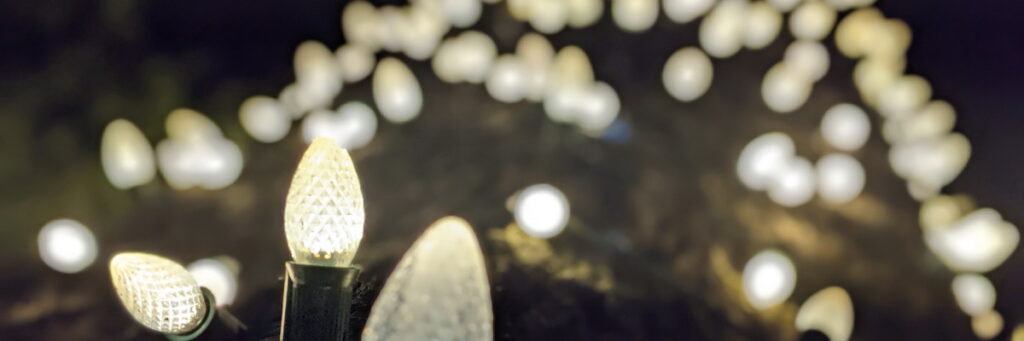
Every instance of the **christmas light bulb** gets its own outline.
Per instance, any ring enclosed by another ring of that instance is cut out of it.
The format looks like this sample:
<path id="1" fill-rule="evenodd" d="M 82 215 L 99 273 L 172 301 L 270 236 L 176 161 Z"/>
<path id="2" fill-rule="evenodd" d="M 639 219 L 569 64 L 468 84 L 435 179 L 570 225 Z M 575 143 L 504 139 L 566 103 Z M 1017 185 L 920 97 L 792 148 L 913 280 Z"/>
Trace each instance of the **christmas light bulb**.
<path id="1" fill-rule="evenodd" d="M 118 296 L 133 318 L 146 327 L 167 334 L 183 334 L 198 329 L 208 308 L 200 288 L 189 272 L 180 265 L 163 257 L 142 253 L 121 253 L 114 256 L 110 263 L 111 277 Z"/>
<path id="2" fill-rule="evenodd" d="M 356 252 L 362 237 L 365 216 L 361 188 L 353 163 L 347 151 L 338 147 L 335 141 L 322 137 L 314 140 L 303 156 L 293 177 L 286 201 L 284 217 L 285 232 L 293 259 L 300 264 L 342 267 L 349 265 Z"/>

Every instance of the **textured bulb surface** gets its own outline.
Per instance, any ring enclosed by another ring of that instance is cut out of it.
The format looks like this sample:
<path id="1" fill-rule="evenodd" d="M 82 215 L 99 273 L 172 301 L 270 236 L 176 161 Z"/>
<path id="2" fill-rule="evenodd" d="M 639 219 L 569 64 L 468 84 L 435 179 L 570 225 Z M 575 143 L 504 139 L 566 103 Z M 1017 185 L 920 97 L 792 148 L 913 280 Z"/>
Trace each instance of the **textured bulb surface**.
<path id="1" fill-rule="evenodd" d="M 163 333 L 174 334 L 183 334 L 196 329 L 202 321 L 207 308 L 203 295 L 197 283 L 181 265 L 162 257 L 143 253 L 120 253 L 112 258 L 110 265 L 111 277 L 118 296 L 133 318 L 146 327 Z"/>
<path id="2" fill-rule="evenodd" d="M 303 156 L 293 177 L 286 201 L 284 218 L 286 236 L 293 259 L 302 264 L 329 266 L 347 266 L 354 256 L 362 237 L 365 216 L 361 188 L 352 160 L 347 152 L 339 147 L 333 140 L 326 138 L 317 138 L 312 143 Z"/>

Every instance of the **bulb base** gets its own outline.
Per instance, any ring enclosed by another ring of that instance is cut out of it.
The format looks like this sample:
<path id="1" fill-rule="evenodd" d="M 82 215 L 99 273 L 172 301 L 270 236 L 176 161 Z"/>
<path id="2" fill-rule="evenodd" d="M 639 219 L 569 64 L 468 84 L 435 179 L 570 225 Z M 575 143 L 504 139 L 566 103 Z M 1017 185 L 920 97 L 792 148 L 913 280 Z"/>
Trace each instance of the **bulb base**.
<path id="1" fill-rule="evenodd" d="M 189 333 L 183 334 L 164 334 L 167 339 L 171 341 L 188 341 L 193 340 L 202 335 L 211 335 L 221 339 L 229 339 L 233 337 L 240 339 L 246 339 L 247 327 L 239 321 L 232 315 L 224 309 L 216 307 L 216 301 L 214 295 L 204 286 L 201 290 L 207 309 L 205 316 L 197 328 Z M 217 323 L 212 322 L 217 319 Z"/>
<path id="2" fill-rule="evenodd" d="M 348 327 L 354 285 L 360 271 L 354 267 L 341 268 L 301 264 L 287 261 L 282 309 L 281 330 L 280 340 L 285 341 L 307 340 L 312 341 L 338 341 L 345 340 Z"/>

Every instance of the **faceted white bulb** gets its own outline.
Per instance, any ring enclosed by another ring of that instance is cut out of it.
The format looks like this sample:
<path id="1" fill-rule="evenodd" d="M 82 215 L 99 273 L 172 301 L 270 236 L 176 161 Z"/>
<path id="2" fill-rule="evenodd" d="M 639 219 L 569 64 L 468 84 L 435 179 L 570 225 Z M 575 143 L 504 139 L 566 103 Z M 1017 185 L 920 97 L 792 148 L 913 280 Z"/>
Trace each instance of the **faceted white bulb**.
<path id="1" fill-rule="evenodd" d="M 450 26 L 443 14 L 436 8 L 417 2 L 411 6 L 403 7 L 404 21 L 404 28 L 398 34 L 404 53 L 409 57 L 416 60 L 425 60 L 433 56 L 444 34 L 450 30 Z"/>
<path id="2" fill-rule="evenodd" d="M 439 0 L 442 5 L 443 12 L 453 27 L 464 28 L 474 25 L 479 19 L 482 11 L 482 3 L 478 0 Z"/>
<path id="3" fill-rule="evenodd" d="M 662 80 L 666 89 L 672 97 L 684 102 L 690 102 L 702 96 L 710 86 L 713 78 L 713 64 L 706 54 L 697 47 L 686 47 L 677 51 L 670 56 L 664 67 L 662 74 Z"/>
<path id="4" fill-rule="evenodd" d="M 675 23 L 687 23 L 707 13 L 715 3 L 715 0 L 662 0 L 662 6 L 667 17 Z"/>
<path id="5" fill-rule="evenodd" d="M 621 29 L 625 31 L 634 33 L 646 31 L 654 24 L 658 17 L 659 7 L 658 0 L 611 0 L 611 9 L 612 17 L 616 25 Z"/>
<path id="6" fill-rule="evenodd" d="M 791 32 L 797 39 L 806 40 L 821 40 L 825 38 L 832 29 L 835 23 L 837 15 L 836 10 L 821 1 L 815 0 L 807 0 L 797 8 L 791 15 L 789 19 L 789 27 Z"/>
<path id="7" fill-rule="evenodd" d="M 496 46 L 491 38 L 485 34 L 478 31 L 465 31 L 457 38 L 459 41 L 459 47 L 456 57 L 464 80 L 470 83 L 478 84 L 484 81 L 497 54 L 497 50 Z"/>
<path id="8" fill-rule="evenodd" d="M 769 197 L 773 202 L 786 207 L 794 207 L 802 205 L 811 200 L 815 192 L 816 182 L 815 170 L 813 165 L 806 159 L 801 157 L 793 157 L 790 161 L 770 185 L 767 191 Z"/>
<path id="9" fill-rule="evenodd" d="M 748 0 L 721 0 L 701 22 L 698 34 L 700 45 L 710 56 L 718 58 L 728 58 L 738 52 L 744 43 L 744 38 Z"/>
<path id="10" fill-rule="evenodd" d="M 986 208 L 977 210 L 965 216 L 952 226 L 942 229 L 925 231 L 925 239 L 926 243 L 932 251 L 950 269 L 959 272 L 966 272 L 985 273 L 1002 264 L 1016 248 L 1020 238 L 1019 233 L 1014 225 L 1003 220 L 997 211 Z"/>
<path id="11" fill-rule="evenodd" d="M 199 286 L 207 288 L 214 295 L 217 306 L 228 306 L 232 304 L 236 297 L 238 288 L 237 275 L 228 265 L 214 258 L 206 258 L 195 261 L 187 266 L 188 271 Z"/>
<path id="12" fill-rule="evenodd" d="M 321 110 L 314 111 L 304 119 L 302 126 L 303 138 L 308 143 L 312 143 L 317 137 L 326 137 L 335 141 L 339 147 L 349 150 L 361 148 L 370 142 L 375 135 L 377 127 L 377 119 L 372 109 L 364 103 L 358 102 L 348 102 L 339 107 L 337 111 Z"/>
<path id="13" fill-rule="evenodd" d="M 854 324 L 854 310 L 852 301 L 847 291 L 840 287 L 833 286 L 820 290 L 805 301 L 798 310 L 795 320 L 795 325 L 798 331 L 817 330 L 826 334 L 830 341 L 845 341 L 849 340 Z"/>
<path id="14" fill-rule="evenodd" d="M 948 195 L 939 195 L 923 202 L 919 211 L 919 223 L 924 230 L 937 230 L 947 228 L 955 223 L 973 208 L 973 203 L 968 197 L 961 195 L 952 196 Z"/>
<path id="15" fill-rule="evenodd" d="M 534 237 L 547 239 L 558 235 L 565 227 L 569 220 L 570 214 L 569 201 L 561 191 L 549 184 L 535 184 L 520 191 L 515 200 L 514 216 L 517 224 L 524 232 Z"/>
<path id="16" fill-rule="evenodd" d="M 817 190 L 821 198 L 828 202 L 835 204 L 840 204 L 848 202 L 857 197 L 863 190 L 865 183 L 865 172 L 863 167 L 860 162 L 856 159 L 846 154 L 834 153 L 825 156 L 818 160 L 816 165 L 817 175 Z"/>
<path id="17" fill-rule="evenodd" d="M 737 162 L 736 171 L 739 178 L 746 187 L 753 190 L 766 190 L 781 174 L 795 155 L 795 145 L 788 135 L 780 132 L 771 132 L 759 136 L 748 143 L 741 152 Z"/>
<path id="18" fill-rule="evenodd" d="M 849 58 L 858 58 L 862 56 L 871 48 L 870 46 L 875 35 L 875 26 L 885 19 L 882 13 L 876 8 L 870 7 L 856 10 L 844 17 L 836 27 L 835 34 L 835 42 L 838 50 L 845 56 Z"/>
<path id="19" fill-rule="evenodd" d="M 902 119 L 921 109 L 931 98 L 932 92 L 930 84 L 922 77 L 914 75 L 906 75 L 895 80 L 879 92 L 878 99 L 878 112 L 889 119 Z"/>
<path id="20" fill-rule="evenodd" d="M 554 49 L 544 36 L 534 33 L 526 33 L 521 37 L 517 43 L 515 53 L 522 61 L 528 72 L 528 77 L 526 97 L 532 101 L 539 101 L 543 99 L 546 93 L 549 76 L 549 68 L 551 67 L 555 53 Z"/>
<path id="21" fill-rule="evenodd" d="M 915 142 L 934 138 L 949 134 L 952 130 L 956 120 L 956 116 L 954 108 L 947 102 L 942 100 L 933 100 L 924 106 L 914 114 L 902 120 L 889 120 L 894 123 L 897 131 L 895 141 L 904 142 Z"/>
<path id="22" fill-rule="evenodd" d="M 768 3 L 777 9 L 782 12 L 788 12 L 796 7 L 803 0 L 766 0 L 767 4 Z"/>
<path id="23" fill-rule="evenodd" d="M 419 84 L 415 76 L 407 66 L 396 58 L 388 57 L 379 62 L 373 76 L 373 97 L 382 116 L 393 123 L 403 123 L 418 117 L 423 104 L 423 95 Z"/>
<path id="24" fill-rule="evenodd" d="M 744 268 L 742 277 L 744 294 L 748 302 L 756 309 L 767 309 L 784 301 L 791 295 L 796 283 L 796 270 L 789 258 L 778 250 L 768 249 L 758 253 L 748 261 Z"/>
<path id="25" fill-rule="evenodd" d="M 826 74 L 830 64 L 828 52 L 824 45 L 817 41 L 797 40 L 790 44 L 784 52 L 784 61 L 795 70 L 802 73 L 808 78 L 815 81 L 821 80 Z"/>
<path id="26" fill-rule="evenodd" d="M 955 277 L 952 282 L 952 290 L 955 299 L 959 307 L 967 314 L 971 316 L 977 316 L 993 309 L 996 301 L 996 291 L 994 286 L 986 277 L 975 274 L 960 274 Z"/>
<path id="27" fill-rule="evenodd" d="M 120 300 L 135 320 L 146 327 L 162 333 L 171 334 L 183 334 L 193 331 L 200 325 L 208 307 L 199 286 L 189 273 L 179 264 L 165 258 L 145 253 L 119 253 L 112 258 L 109 266 L 113 283 Z"/>
<path id="28" fill-rule="evenodd" d="M 277 142 L 286 136 L 290 129 L 292 120 L 290 114 L 273 98 L 265 96 L 252 96 L 244 101 L 240 107 L 239 112 L 240 123 L 246 132 L 257 141 L 268 143 Z"/>
<path id="29" fill-rule="evenodd" d="M 91 231 L 85 226 L 77 221 L 69 219 L 59 219 L 48 222 L 38 233 L 38 245 L 41 259 L 49 267 L 59 272 L 66 273 L 76 273 L 82 271 L 93 263 L 97 255 L 97 242 Z"/>
<path id="30" fill-rule="evenodd" d="M 744 37 L 744 47 L 751 49 L 760 49 L 769 45 L 777 38 L 782 26 L 783 18 L 779 10 L 764 1 L 758 1 L 750 4 L 747 9 Z M 698 0 L 709 2 L 709 0 Z M 667 2 L 672 0 L 665 0 Z"/>
<path id="31" fill-rule="evenodd" d="M 580 104 L 580 108 L 576 122 L 580 129 L 587 135 L 596 138 L 602 136 L 618 115 L 621 104 L 615 89 L 606 83 L 602 82 L 596 82 L 588 91 L 584 101 Z"/>
<path id="32" fill-rule="evenodd" d="M 570 14 L 570 10 L 568 0 L 547 0 L 539 1 L 535 0 L 530 2 L 529 24 L 537 31 L 544 34 L 553 34 L 562 30 L 566 25 Z"/>
<path id="33" fill-rule="evenodd" d="M 480 340 L 485 341 L 494 339 L 493 312 L 485 263 L 479 244 L 470 226 L 465 220 L 455 217 L 446 217 L 434 223 L 412 246 L 403 257 L 385 284 L 372 308 L 362 335 L 362 340 L 448 340 L 459 341 Z"/>
<path id="34" fill-rule="evenodd" d="M 365 46 L 357 44 L 346 44 L 338 48 L 335 52 L 335 57 L 344 81 L 348 83 L 354 83 L 362 80 L 368 76 L 373 69 L 376 61 L 373 51 L 369 48 Z"/>
<path id="35" fill-rule="evenodd" d="M 311 144 L 303 156 L 293 177 L 287 196 L 284 215 L 285 221 L 284 225 L 290 251 L 295 262 L 303 264 L 342 267 L 349 265 L 357 250 L 363 235 L 365 215 L 363 204 L 363 197 L 357 173 L 348 152 L 338 146 L 333 140 L 326 138 L 317 138 Z"/>
<path id="36" fill-rule="evenodd" d="M 985 340 L 991 339 L 998 335 L 1002 330 L 1004 326 L 1004 320 L 1001 314 L 994 310 L 991 310 L 987 312 L 973 317 L 971 321 L 972 329 L 977 337 L 980 339 Z"/>
<path id="37" fill-rule="evenodd" d="M 502 102 L 509 103 L 518 102 L 524 98 L 530 85 L 529 72 L 526 65 L 515 55 L 506 54 L 498 57 L 491 69 L 485 81 L 485 88 L 492 98 Z"/>
<path id="38" fill-rule="evenodd" d="M 761 91 L 765 104 L 772 110 L 778 113 L 788 113 L 796 110 L 802 106 L 808 98 L 811 92 L 814 81 L 796 69 L 784 61 L 776 64 L 768 70 L 762 82 Z"/>
<path id="39" fill-rule="evenodd" d="M 104 131 L 101 143 L 101 164 L 107 178 L 114 187 L 121 189 L 126 189 L 145 184 L 153 179 L 156 167 L 152 147 L 141 131 L 132 123 L 123 119 L 118 119 L 109 123 Z"/>
<path id="40" fill-rule="evenodd" d="M 564 0 L 567 2 L 569 11 L 568 18 L 568 25 L 573 28 L 584 28 L 593 25 L 599 20 L 603 13 L 604 9 L 604 0 Z"/>
<path id="41" fill-rule="evenodd" d="M 879 93 L 886 89 L 893 83 L 902 76 L 905 66 L 905 60 L 902 56 L 894 58 L 876 57 L 870 57 L 862 60 L 855 65 L 853 77 L 854 82 L 864 102 L 872 106 L 877 106 Z"/>
<path id="42" fill-rule="evenodd" d="M 867 115 L 862 109 L 855 105 L 848 103 L 840 103 L 833 106 L 826 111 L 822 118 L 820 129 L 822 136 L 828 144 L 837 149 L 844 151 L 850 152 L 858 150 L 864 145 L 869 137 L 871 128 L 869 119 Z"/>
<path id="43" fill-rule="evenodd" d="M 372 51 L 376 52 L 379 48 L 377 39 L 379 30 L 378 25 L 380 21 L 377 17 L 377 9 L 370 3 L 364 0 L 357 0 L 348 3 L 343 9 L 341 22 L 342 26 L 342 32 L 346 42 L 350 44 L 356 44 L 364 46 Z"/>

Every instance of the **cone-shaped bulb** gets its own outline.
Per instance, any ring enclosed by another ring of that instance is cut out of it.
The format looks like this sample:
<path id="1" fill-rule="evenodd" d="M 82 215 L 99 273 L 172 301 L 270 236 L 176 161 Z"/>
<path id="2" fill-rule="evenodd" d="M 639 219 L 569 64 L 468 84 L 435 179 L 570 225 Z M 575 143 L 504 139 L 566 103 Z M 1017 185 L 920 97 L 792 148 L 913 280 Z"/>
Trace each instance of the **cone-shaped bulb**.
<path id="1" fill-rule="evenodd" d="M 110 263 L 111 277 L 118 296 L 133 318 L 146 327 L 167 334 L 184 334 L 194 330 L 199 326 L 208 308 L 199 286 L 190 274 L 180 265 L 168 259 L 146 253 L 121 253 L 114 256 Z"/>

